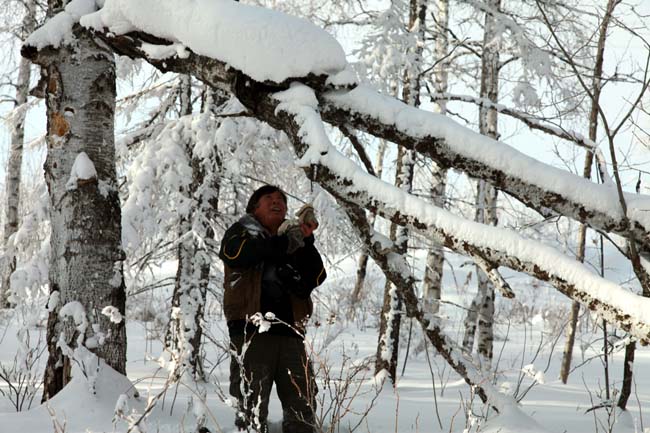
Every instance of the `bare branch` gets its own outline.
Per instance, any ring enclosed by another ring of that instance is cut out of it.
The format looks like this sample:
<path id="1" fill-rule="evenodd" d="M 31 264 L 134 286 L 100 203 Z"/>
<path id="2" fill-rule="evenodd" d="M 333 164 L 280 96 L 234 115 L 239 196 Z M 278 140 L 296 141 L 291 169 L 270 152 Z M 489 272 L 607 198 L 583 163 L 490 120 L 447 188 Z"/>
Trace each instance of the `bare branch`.
<path id="1" fill-rule="evenodd" d="M 466 95 L 456 95 L 450 94 L 430 93 L 430 99 L 432 102 L 443 101 L 460 101 L 474 104 L 480 107 L 490 108 L 520 121 L 530 128 L 544 132 L 548 134 L 571 142 L 594 153 L 599 171 L 605 180 L 609 179 L 607 168 L 607 162 L 602 152 L 594 141 L 577 132 L 568 130 L 552 125 L 546 124 L 529 114 L 493 102 L 483 98 L 478 98 Z"/>
<path id="2" fill-rule="evenodd" d="M 364 147 L 357 137 L 348 127 L 344 125 L 340 125 L 339 128 L 344 135 L 348 138 L 356 151 L 360 159 L 364 165 L 368 173 L 376 177 L 376 173 L 369 157 L 366 152 Z"/>

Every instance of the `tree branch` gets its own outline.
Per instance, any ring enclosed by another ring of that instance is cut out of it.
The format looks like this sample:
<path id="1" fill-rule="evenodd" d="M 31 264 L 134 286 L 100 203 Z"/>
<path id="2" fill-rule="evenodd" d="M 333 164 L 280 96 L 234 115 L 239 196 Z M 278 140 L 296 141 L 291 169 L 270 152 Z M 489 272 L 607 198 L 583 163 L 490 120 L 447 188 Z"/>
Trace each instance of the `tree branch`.
<path id="1" fill-rule="evenodd" d="M 305 166 L 311 166 L 317 181 L 327 188 L 336 190 L 347 200 L 381 215 L 400 225 L 408 225 L 455 252 L 481 259 L 492 267 L 505 266 L 550 283 L 563 293 L 633 334 L 645 343 L 650 342 L 650 321 L 643 312 L 650 311 L 650 300 L 635 295 L 606 280 L 599 278 L 573 260 L 538 242 L 524 239 L 509 230 L 481 225 L 462 219 L 395 188 L 365 173 L 331 146 L 324 131 L 317 137 L 301 135 L 302 125 L 286 106 L 282 107 L 276 92 L 288 88 L 289 81 L 281 83 L 260 83 L 220 61 L 190 52 L 188 58 L 149 59 L 141 48 L 140 34 L 114 36 L 100 32 L 99 37 L 120 54 L 143 58 L 162 70 L 190 74 L 213 87 L 227 87 L 259 119 L 288 134 Z M 360 86 L 352 90 L 329 91 L 323 76 L 310 76 L 299 80 L 314 87 L 321 98 L 322 119 L 336 125 L 352 125 L 359 129 L 427 155 L 444 167 L 452 167 L 488 181 L 544 214 L 554 211 L 587 223 L 595 228 L 625 235 L 627 228 L 640 244 L 648 245 L 647 232 L 638 219 L 628 227 L 619 209 L 601 209 L 603 201 L 616 196 L 616 192 L 530 159 L 495 141 L 487 139 L 443 117 L 414 108 Z M 319 126 L 321 117 L 315 118 L 314 107 L 305 107 L 294 101 L 305 116 Z M 564 181 L 558 184 L 538 181 L 545 176 L 561 176 Z M 23 47 L 23 55 L 37 58 L 38 52 L 32 47 Z M 635 205 L 644 208 L 635 196 Z"/>

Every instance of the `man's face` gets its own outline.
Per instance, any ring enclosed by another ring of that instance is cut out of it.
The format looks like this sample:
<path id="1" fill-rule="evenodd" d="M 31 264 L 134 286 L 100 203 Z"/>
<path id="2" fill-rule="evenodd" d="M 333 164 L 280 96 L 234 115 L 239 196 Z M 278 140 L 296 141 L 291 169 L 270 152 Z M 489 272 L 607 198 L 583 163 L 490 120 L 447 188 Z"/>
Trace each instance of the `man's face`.
<path id="1" fill-rule="evenodd" d="M 280 224 L 283 222 L 286 216 L 287 207 L 282 194 L 278 191 L 261 196 L 254 211 L 254 215 L 259 222 L 273 233 L 275 233 Z"/>

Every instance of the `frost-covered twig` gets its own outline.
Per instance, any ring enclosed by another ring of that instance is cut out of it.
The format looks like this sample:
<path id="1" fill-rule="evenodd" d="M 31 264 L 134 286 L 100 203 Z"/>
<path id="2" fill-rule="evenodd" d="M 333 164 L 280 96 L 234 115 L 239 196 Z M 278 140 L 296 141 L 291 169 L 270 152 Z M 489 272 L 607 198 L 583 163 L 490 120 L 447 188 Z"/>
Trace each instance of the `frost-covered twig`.
<path id="1" fill-rule="evenodd" d="M 413 227 L 453 251 L 473 257 L 478 256 L 496 266 L 506 266 L 550 283 L 567 296 L 579 301 L 611 322 L 624 329 L 628 329 L 643 341 L 650 341 L 650 301 L 625 290 L 619 286 L 596 275 L 558 251 L 536 241 L 525 239 L 505 229 L 470 222 L 405 193 L 399 189 L 365 173 L 331 146 L 323 128 L 320 118 L 314 109 L 315 99 L 310 89 L 296 85 L 288 91 L 276 95 L 268 101 L 269 107 L 259 110 L 259 114 L 274 113 L 268 120 L 289 133 L 303 164 L 318 167 L 316 180 L 337 198 L 375 211 L 389 220 Z M 279 100 L 280 104 L 276 104 L 273 99 Z"/>
<path id="2" fill-rule="evenodd" d="M 532 129 L 538 130 L 574 143 L 578 146 L 582 147 L 594 153 L 599 172 L 606 183 L 611 183 L 607 169 L 607 162 L 603 153 L 595 143 L 587 137 L 580 133 L 552 125 L 547 124 L 527 113 L 515 110 L 504 105 L 495 103 L 483 98 L 478 98 L 467 95 L 462 95 L 434 93 L 430 94 L 431 102 L 444 101 L 460 101 L 474 104 L 480 107 L 486 107 L 497 111 L 520 121 Z"/>

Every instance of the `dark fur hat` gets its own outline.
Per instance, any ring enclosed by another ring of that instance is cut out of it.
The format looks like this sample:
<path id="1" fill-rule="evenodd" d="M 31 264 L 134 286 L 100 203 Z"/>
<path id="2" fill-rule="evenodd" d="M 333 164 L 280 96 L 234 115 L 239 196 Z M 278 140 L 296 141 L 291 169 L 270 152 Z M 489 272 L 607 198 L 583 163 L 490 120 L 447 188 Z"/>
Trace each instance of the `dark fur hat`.
<path id="1" fill-rule="evenodd" d="M 259 200 L 262 196 L 276 192 L 280 192 L 286 205 L 287 202 L 287 197 L 285 193 L 278 187 L 273 185 L 264 185 L 253 192 L 253 193 L 249 199 L 246 209 L 246 213 L 253 213 L 257 205 Z"/>

